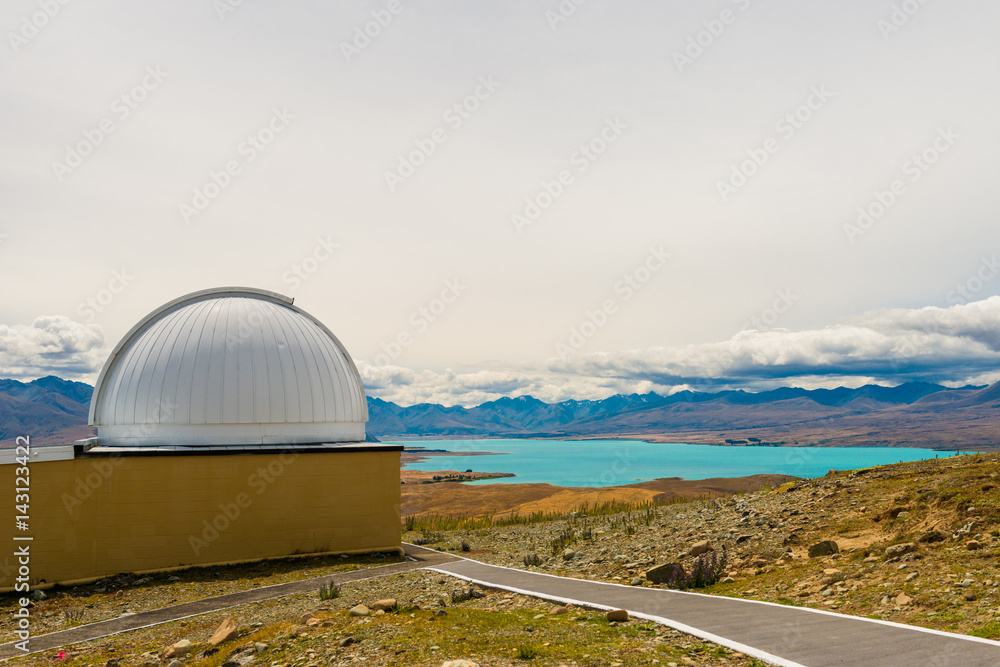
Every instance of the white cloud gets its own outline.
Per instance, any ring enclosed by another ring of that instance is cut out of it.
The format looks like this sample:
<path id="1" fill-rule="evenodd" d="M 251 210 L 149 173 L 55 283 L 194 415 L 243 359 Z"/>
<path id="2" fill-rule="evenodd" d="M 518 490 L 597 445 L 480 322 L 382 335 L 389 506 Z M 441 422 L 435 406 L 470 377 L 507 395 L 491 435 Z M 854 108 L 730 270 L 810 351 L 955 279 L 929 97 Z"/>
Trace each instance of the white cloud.
<path id="1" fill-rule="evenodd" d="M 7 378 L 31 379 L 47 375 L 56 375 L 64 379 L 93 381 L 108 353 L 103 332 L 100 326 L 95 324 L 82 324 L 64 316 L 40 316 L 30 325 L 0 325 L 0 376 Z"/>
<path id="2" fill-rule="evenodd" d="M 547 402 L 602 399 L 616 394 L 649 393 L 667 394 L 684 390 L 714 391 L 724 389 L 763 390 L 785 385 L 813 388 L 875 384 L 893 385 L 917 379 L 954 386 L 991 383 L 1000 380 L 1000 296 L 949 308 L 891 309 L 870 312 L 823 328 L 799 331 L 777 329 L 765 331 L 743 330 L 726 341 L 678 347 L 582 354 L 536 366 L 505 366 L 493 363 L 487 368 L 420 370 L 397 366 L 377 366 L 358 359 L 357 364 L 369 395 L 404 405 L 426 402 L 470 406 L 508 396 L 530 395 Z M 101 327 L 82 324 L 61 316 L 42 316 L 30 326 L 0 326 L 0 376 L 27 379 L 49 374 L 93 382 L 108 353 Z"/>
<path id="3" fill-rule="evenodd" d="M 955 386 L 990 383 L 1000 379 L 1000 296 L 983 301 L 946 308 L 897 309 L 873 311 L 831 326 L 809 330 L 742 330 L 727 341 L 678 347 L 584 354 L 550 361 L 545 367 L 465 372 L 419 372 L 397 367 L 375 367 L 359 363 L 369 393 L 402 404 L 425 402 L 472 405 L 504 396 L 531 395 L 548 402 L 604 398 L 617 393 L 671 393 L 685 389 L 709 391 L 731 388 L 762 390 L 786 385 L 813 388 L 875 384 L 893 385 L 916 379 Z"/>

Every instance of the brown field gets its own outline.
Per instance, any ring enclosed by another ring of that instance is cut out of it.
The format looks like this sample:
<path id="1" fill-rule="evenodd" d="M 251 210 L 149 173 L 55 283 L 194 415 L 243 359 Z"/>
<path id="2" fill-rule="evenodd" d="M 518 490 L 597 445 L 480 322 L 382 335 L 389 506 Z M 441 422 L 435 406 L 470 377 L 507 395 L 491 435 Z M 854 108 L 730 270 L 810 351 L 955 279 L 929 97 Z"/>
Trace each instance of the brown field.
<path id="1" fill-rule="evenodd" d="M 717 478 L 701 480 L 662 479 L 630 485 L 598 488 L 576 487 L 561 487 L 545 484 L 495 484 L 470 486 L 458 483 L 416 484 L 401 485 L 401 512 L 403 516 L 432 514 L 462 516 L 506 515 L 515 512 L 522 515 L 534 512 L 569 512 L 587 503 L 592 506 L 612 501 L 636 503 L 677 499 L 714 498 L 769 487 L 776 487 L 794 478 L 782 475 L 756 475 L 742 478 Z"/>

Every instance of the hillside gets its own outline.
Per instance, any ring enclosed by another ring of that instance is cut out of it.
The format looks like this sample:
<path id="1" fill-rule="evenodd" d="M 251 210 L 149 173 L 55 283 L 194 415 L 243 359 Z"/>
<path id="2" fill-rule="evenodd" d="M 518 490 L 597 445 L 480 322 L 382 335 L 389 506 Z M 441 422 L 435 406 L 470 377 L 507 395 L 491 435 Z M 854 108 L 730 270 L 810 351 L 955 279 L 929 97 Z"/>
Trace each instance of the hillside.
<path id="1" fill-rule="evenodd" d="M 471 408 L 425 404 L 404 406 L 369 396 L 368 434 L 380 439 L 411 438 L 565 437 L 570 438 L 629 437 L 666 441 L 719 444 L 783 444 L 859 446 L 914 446 L 944 449 L 987 449 L 1000 445 L 1000 385 L 951 389 L 939 385 L 913 382 L 894 387 L 872 386 L 812 390 L 785 388 L 764 392 L 727 391 L 714 393 L 684 391 L 668 396 L 653 394 L 616 395 L 603 400 L 571 401 L 549 404 L 529 396 L 497 399 Z M 28 433 L 37 444 L 71 441 L 94 433 L 87 425 L 87 411 L 92 389 L 89 385 L 47 377 L 27 383 L 0 379 L 0 440 L 9 445 L 12 438 Z"/>
<path id="2" fill-rule="evenodd" d="M 10 441 L 19 436 L 30 435 L 34 444 L 46 444 L 69 441 L 89 435 L 93 431 L 87 426 L 89 405 L 93 390 L 92 386 L 82 383 L 62 380 L 53 376 L 49 376 L 25 383 L 7 379 L 0 380 L 0 441 Z"/>
<path id="3" fill-rule="evenodd" d="M 706 393 L 685 391 L 665 397 L 655 394 L 616 396 L 597 401 L 567 401 L 550 405 L 529 396 L 499 399 L 469 409 L 428 404 L 403 407 L 378 399 L 369 399 L 370 414 L 369 431 L 381 438 L 567 437 L 571 438 L 632 437 L 665 441 L 720 444 L 730 441 L 816 445 L 867 446 L 913 446 L 946 449 L 987 449 L 1000 444 L 1000 385 L 954 389 L 927 383 L 909 383 L 890 388 L 877 386 L 813 390 L 785 388 L 759 393 L 736 391 Z"/>
<path id="4" fill-rule="evenodd" d="M 673 562 L 691 570 L 693 547 L 703 545 L 726 557 L 725 578 L 697 592 L 822 610 L 992 639 L 1000 638 L 996 560 L 1000 551 L 1000 494 L 996 456 L 953 457 L 837 473 L 767 489 L 663 506 L 579 507 L 577 497 L 547 516 L 520 514 L 522 521 L 497 521 L 488 516 L 463 522 L 455 516 L 418 516 L 403 527 L 403 540 L 480 561 L 562 576 L 652 588 L 668 587 L 651 579 L 652 568 Z M 367 554 L 338 557 L 331 555 L 111 577 L 85 585 L 53 589 L 32 607 L 35 637 L 76 626 L 201 600 L 209 611 L 22 657 L 21 664 L 40 667 L 56 663 L 70 667 L 107 664 L 125 667 L 167 664 L 163 653 L 177 644 L 189 651 L 182 663 L 205 664 L 425 666 L 463 657 L 478 665 L 585 664 L 636 667 L 649 664 L 760 666 L 744 655 L 640 619 L 609 623 L 604 614 L 578 607 L 569 609 L 532 597 L 475 586 L 435 572 L 414 569 L 362 580 L 396 559 Z M 213 597 L 315 578 L 333 577 L 337 596 L 322 600 L 317 579 L 307 591 L 235 606 Z M 15 638 L 14 596 L 0 597 L 0 639 Z M 351 616 L 350 609 L 390 599 L 398 604 L 370 616 Z M 811 629 L 794 628 L 784 635 L 798 641 L 815 639 Z M 214 644 L 210 639 L 228 616 L 233 630 Z M 926 664 L 950 664 L 929 656 Z"/>

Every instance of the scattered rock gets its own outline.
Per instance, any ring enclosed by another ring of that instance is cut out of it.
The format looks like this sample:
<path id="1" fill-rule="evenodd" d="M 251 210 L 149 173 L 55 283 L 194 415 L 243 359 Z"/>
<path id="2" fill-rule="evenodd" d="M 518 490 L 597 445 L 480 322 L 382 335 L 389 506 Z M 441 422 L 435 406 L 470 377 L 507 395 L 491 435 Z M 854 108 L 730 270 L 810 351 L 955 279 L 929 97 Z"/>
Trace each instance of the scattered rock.
<path id="1" fill-rule="evenodd" d="M 32 597 L 35 602 L 44 600 L 48 597 L 44 591 L 36 589 L 33 593 Z"/>
<path id="2" fill-rule="evenodd" d="M 885 558 L 895 558 L 914 551 L 916 550 L 916 545 L 911 542 L 905 542 L 907 543 L 898 544 L 887 547 L 884 552 Z"/>
<path id="3" fill-rule="evenodd" d="M 559 606 L 551 609 L 549 613 L 551 615 L 557 615 L 566 613 L 568 611 L 567 607 L 563 606 Z"/>
<path id="4" fill-rule="evenodd" d="M 234 620 L 230 617 L 226 617 L 221 623 L 209 639 L 209 644 L 214 646 L 237 637 L 238 633 Z"/>
<path id="5" fill-rule="evenodd" d="M 310 620 L 316 618 L 312 613 L 306 612 L 300 617 L 299 622 L 302 624 L 306 624 Z"/>
<path id="6" fill-rule="evenodd" d="M 461 659 L 457 660 L 446 661 L 442 663 L 441 667 L 478 667 L 480 666 L 476 663 L 468 660 Z"/>
<path id="7" fill-rule="evenodd" d="M 811 558 L 821 557 L 839 553 L 839 546 L 834 540 L 825 540 L 811 546 L 808 551 L 808 556 Z"/>
<path id="8" fill-rule="evenodd" d="M 721 579 L 720 583 L 735 583 L 735 579 L 731 576 L 727 576 L 722 579 Z"/>
<path id="9" fill-rule="evenodd" d="M 633 577 L 630 583 L 631 586 L 641 586 L 644 580 L 640 577 L 636 576 L 637 577 Z"/>
<path id="10" fill-rule="evenodd" d="M 259 642 L 254 643 L 254 651 L 257 653 L 261 653 L 266 651 L 269 649 L 269 645 L 265 643 Z"/>
<path id="11" fill-rule="evenodd" d="M 648 570 L 645 575 L 648 580 L 654 584 L 661 584 L 666 583 L 671 580 L 684 575 L 684 568 L 678 563 L 669 563 Z"/>
<path id="12" fill-rule="evenodd" d="M 568 548 L 563 551 L 562 556 L 563 560 L 570 561 L 576 556 L 576 552 L 572 549 Z"/>
<path id="13" fill-rule="evenodd" d="M 371 608 L 374 611 L 382 611 L 387 612 L 392 610 L 395 606 L 397 602 L 396 599 L 389 598 L 376 601 Z"/>
<path id="14" fill-rule="evenodd" d="M 169 663 L 168 667 L 182 667 L 183 663 L 179 660 L 178 659 L 174 659 Z"/>
<path id="15" fill-rule="evenodd" d="M 691 547 L 687 553 L 691 556 L 698 556 L 714 550 L 709 540 L 703 540 L 698 542 Z"/>
<path id="16" fill-rule="evenodd" d="M 340 647 L 347 647 L 357 642 L 353 637 L 349 636 L 341 640 L 339 644 Z"/>
<path id="17" fill-rule="evenodd" d="M 977 540 L 968 540 L 965 545 L 967 550 L 977 550 L 982 549 L 982 544 Z"/>
<path id="18" fill-rule="evenodd" d="M 912 602 L 912 598 L 904 592 L 900 592 L 895 599 L 895 604 L 899 606 L 903 606 L 908 605 Z"/>
<path id="19" fill-rule="evenodd" d="M 353 617 L 365 617 L 369 616 L 371 612 L 368 607 L 362 604 L 360 604 L 353 607 L 349 610 L 349 615 Z"/>
<path id="20" fill-rule="evenodd" d="M 627 611 L 623 609 L 619 609 L 617 610 L 611 610 L 606 613 L 606 617 L 607 621 L 612 622 L 624 622 L 629 620 L 629 616 Z"/>
<path id="21" fill-rule="evenodd" d="M 163 659 L 170 659 L 185 655 L 190 651 L 193 646 L 191 640 L 184 639 L 175 643 L 166 649 L 163 654 Z"/>

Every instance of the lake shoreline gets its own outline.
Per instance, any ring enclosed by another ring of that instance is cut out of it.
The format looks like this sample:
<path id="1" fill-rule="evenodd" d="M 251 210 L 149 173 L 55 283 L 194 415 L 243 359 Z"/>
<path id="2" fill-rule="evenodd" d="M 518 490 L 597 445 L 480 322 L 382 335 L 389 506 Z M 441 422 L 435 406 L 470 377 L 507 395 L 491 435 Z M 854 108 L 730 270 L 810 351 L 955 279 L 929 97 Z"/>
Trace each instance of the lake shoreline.
<path id="1" fill-rule="evenodd" d="M 487 441 L 477 440 L 425 441 L 421 446 L 403 451 L 401 461 L 404 470 L 431 473 L 468 470 L 485 475 L 505 473 L 508 478 L 499 483 L 542 484 L 570 488 L 596 488 L 627 485 L 667 478 L 698 480 L 713 478 L 740 478 L 761 474 L 777 474 L 800 478 L 816 478 L 834 470 L 862 468 L 891 463 L 949 456 L 932 450 L 912 448 L 792 448 L 753 446 L 733 446 L 725 449 L 678 443 L 662 443 L 631 440 L 584 440 L 564 441 L 548 440 L 496 439 Z M 487 482 L 470 480 L 469 485 L 481 485 Z"/>
<path id="2" fill-rule="evenodd" d="M 809 435 L 783 434 L 773 436 L 785 440 L 767 440 L 768 444 L 726 444 L 726 433 L 710 434 L 699 431 L 679 431 L 667 433 L 640 433 L 597 435 L 569 435 L 551 434 L 484 436 L 435 435 L 431 436 L 379 436 L 381 441 L 402 444 L 425 442 L 484 441 L 565 441 L 572 442 L 605 441 L 643 442 L 653 444 L 676 444 L 703 445 L 723 448 L 728 447 L 747 447 L 849 449 L 884 448 L 923 449 L 945 453 L 1000 452 L 1000 444 L 971 444 L 951 442 L 947 444 L 935 442 L 887 439 L 841 439 L 833 441 L 823 440 L 812 442 Z M 801 438 L 803 442 L 796 441 L 794 437 Z"/>

